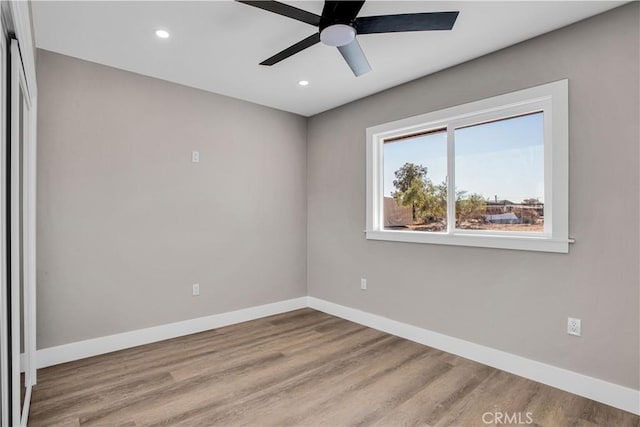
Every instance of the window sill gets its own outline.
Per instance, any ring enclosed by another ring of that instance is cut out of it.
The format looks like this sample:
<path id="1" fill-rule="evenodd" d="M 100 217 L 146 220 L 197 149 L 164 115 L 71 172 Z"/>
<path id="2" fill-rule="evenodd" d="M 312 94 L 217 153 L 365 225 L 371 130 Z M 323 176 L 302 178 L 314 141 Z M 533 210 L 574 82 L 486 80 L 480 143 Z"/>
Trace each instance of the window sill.
<path id="1" fill-rule="evenodd" d="M 456 234 L 384 230 L 373 230 L 365 232 L 367 240 L 380 240 L 413 243 L 434 244 L 493 248 L 532 251 L 563 253 L 568 253 L 568 245 L 572 242 L 568 239 L 556 239 L 544 236 L 504 236 L 484 234 Z"/>

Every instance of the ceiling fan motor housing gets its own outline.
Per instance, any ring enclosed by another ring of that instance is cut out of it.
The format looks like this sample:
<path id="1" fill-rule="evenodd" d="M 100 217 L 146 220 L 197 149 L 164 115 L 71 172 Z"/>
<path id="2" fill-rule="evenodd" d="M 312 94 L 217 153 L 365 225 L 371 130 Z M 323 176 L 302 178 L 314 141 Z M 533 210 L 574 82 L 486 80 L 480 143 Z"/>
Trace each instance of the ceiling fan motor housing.
<path id="1" fill-rule="evenodd" d="M 354 25 L 355 17 L 347 16 L 335 12 L 339 2 L 329 2 L 324 11 L 320 19 L 319 26 L 320 37 L 322 43 L 329 46 L 338 47 L 346 45 L 352 42 L 355 38 L 357 32 Z"/>

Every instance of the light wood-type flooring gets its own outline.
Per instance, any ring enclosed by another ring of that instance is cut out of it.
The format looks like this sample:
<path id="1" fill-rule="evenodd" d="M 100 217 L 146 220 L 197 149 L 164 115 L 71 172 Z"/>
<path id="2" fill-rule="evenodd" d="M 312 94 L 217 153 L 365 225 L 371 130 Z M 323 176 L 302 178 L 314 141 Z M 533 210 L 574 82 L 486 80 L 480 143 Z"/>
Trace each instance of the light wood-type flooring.
<path id="1" fill-rule="evenodd" d="M 310 309 L 303 309 L 279 315 L 77 361 L 40 370 L 32 401 L 29 426 L 150 426 L 295 426 L 359 426 L 363 425 L 390 426 L 471 426 L 524 424 L 547 426 L 640 426 L 640 419 L 635 415 L 422 345 Z"/>

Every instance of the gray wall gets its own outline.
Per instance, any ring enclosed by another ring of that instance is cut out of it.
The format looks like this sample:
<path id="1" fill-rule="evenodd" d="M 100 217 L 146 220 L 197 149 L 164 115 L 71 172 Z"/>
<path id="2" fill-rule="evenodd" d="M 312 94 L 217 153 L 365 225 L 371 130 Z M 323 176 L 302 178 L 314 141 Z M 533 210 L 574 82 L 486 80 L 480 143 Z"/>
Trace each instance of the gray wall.
<path id="1" fill-rule="evenodd" d="M 38 272 L 37 343 L 41 348 L 273 302 L 306 295 L 306 118 L 44 51 L 38 51 L 39 116 L 38 168 Z M 191 297 L 191 284 L 200 282 L 201 296 Z M 191 150 L 200 150 L 200 164 L 190 163 Z"/>
<path id="2" fill-rule="evenodd" d="M 310 295 L 544 362 L 632 388 L 639 388 L 639 202 L 639 3 L 635 3 L 560 30 L 316 116 L 309 120 L 308 149 L 308 287 Z M 568 255 L 365 240 L 365 131 L 366 127 L 568 77 L 570 89 L 570 235 L 578 239 Z M 567 316 L 582 318 L 583 337 L 578 338 L 565 334 Z M 359 290 L 360 276 L 368 279 L 368 291 Z"/>

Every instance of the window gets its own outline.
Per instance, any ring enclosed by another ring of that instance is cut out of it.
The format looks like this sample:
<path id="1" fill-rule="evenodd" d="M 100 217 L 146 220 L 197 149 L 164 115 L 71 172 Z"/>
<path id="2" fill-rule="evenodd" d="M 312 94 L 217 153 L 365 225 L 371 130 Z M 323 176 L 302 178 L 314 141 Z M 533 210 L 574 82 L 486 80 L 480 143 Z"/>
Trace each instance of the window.
<path id="1" fill-rule="evenodd" d="M 558 252 L 568 253 L 568 83 L 564 80 L 385 124 L 367 128 L 367 239 Z"/>

